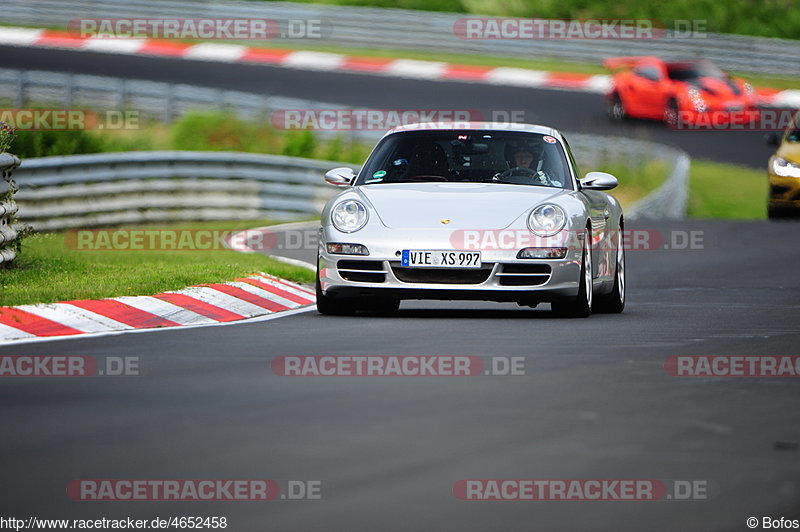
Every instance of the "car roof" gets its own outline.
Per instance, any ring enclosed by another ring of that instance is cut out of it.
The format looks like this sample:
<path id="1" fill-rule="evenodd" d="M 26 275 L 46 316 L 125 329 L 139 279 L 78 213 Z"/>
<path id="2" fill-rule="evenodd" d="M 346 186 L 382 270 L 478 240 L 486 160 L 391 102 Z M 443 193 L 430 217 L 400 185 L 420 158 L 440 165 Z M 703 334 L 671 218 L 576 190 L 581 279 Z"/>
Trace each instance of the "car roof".
<path id="1" fill-rule="evenodd" d="M 412 123 L 396 127 L 388 131 L 384 136 L 397 133 L 416 131 L 479 130 L 490 130 L 510 132 L 522 132 L 535 133 L 545 135 L 553 135 L 561 141 L 562 137 L 558 131 L 551 127 L 540 125 L 520 123 L 496 122 L 433 122 L 431 123 Z"/>

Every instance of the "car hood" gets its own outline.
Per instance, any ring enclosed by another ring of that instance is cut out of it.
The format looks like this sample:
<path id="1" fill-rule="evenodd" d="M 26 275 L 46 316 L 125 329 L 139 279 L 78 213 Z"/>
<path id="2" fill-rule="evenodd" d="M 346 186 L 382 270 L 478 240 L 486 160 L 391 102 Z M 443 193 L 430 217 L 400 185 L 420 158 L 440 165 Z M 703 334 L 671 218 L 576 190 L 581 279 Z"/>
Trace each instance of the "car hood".
<path id="1" fill-rule="evenodd" d="M 504 229 L 532 208 L 546 200 L 569 193 L 561 189 L 534 186 L 488 183 L 403 183 L 399 184 L 385 184 L 356 187 L 357 191 L 373 208 L 385 226 L 395 229 L 441 228 L 456 229 Z"/>
<path id="2" fill-rule="evenodd" d="M 703 89 L 703 97 L 725 101 L 745 99 L 746 95 L 737 84 L 735 80 L 725 80 L 713 77 L 704 77 L 689 85 Z"/>

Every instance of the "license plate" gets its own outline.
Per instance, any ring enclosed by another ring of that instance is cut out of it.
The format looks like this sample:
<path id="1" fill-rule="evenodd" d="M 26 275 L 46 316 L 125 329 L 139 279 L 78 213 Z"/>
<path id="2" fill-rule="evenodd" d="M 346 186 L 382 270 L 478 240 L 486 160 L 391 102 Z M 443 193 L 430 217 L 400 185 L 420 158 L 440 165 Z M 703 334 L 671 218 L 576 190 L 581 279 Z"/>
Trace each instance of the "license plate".
<path id="1" fill-rule="evenodd" d="M 481 268 L 481 253 L 472 251 L 433 250 L 402 250 L 402 267 L 425 267 L 448 268 Z"/>

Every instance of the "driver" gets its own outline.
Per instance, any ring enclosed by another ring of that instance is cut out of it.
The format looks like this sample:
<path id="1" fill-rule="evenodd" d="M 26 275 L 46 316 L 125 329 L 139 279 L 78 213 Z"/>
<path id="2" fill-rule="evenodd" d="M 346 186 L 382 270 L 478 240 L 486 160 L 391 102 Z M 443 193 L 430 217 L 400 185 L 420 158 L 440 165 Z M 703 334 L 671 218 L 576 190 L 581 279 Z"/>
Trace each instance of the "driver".
<path id="1" fill-rule="evenodd" d="M 544 150 L 542 145 L 538 144 L 525 144 L 517 144 L 511 147 L 509 160 L 507 162 L 509 169 L 495 176 L 495 180 L 500 180 L 518 182 L 522 184 L 539 184 L 553 187 L 553 183 L 545 169 L 544 164 Z"/>

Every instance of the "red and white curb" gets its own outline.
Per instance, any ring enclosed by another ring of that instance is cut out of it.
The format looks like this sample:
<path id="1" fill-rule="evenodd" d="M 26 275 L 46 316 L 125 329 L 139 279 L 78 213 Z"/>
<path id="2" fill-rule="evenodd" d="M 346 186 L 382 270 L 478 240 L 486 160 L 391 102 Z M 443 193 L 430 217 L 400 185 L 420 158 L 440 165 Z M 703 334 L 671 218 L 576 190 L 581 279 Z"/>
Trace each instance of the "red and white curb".
<path id="1" fill-rule="evenodd" d="M 209 42 L 194 44 L 155 39 L 118 39 L 98 37 L 81 38 L 62 31 L 0 26 L 0 44 L 31 47 L 53 48 L 132 55 L 142 55 L 233 63 L 261 64 L 307 70 L 347 72 L 429 80 L 473 82 L 507 86 L 569 90 L 604 94 L 611 88 L 611 77 L 607 75 L 595 75 L 570 72 L 557 72 L 508 67 L 489 67 L 428 61 L 354 56 L 314 51 L 294 51 Z M 800 90 L 780 90 L 758 87 L 759 94 L 769 105 L 800 107 Z"/>
<path id="2" fill-rule="evenodd" d="M 97 300 L 78 300 L 57 303 L 0 307 L 0 343 L 29 340 L 41 338 L 68 337 L 84 334 L 96 334 L 146 329 L 218 325 L 235 321 L 256 318 L 269 319 L 279 313 L 283 315 L 310 310 L 315 301 L 314 293 L 299 285 L 271 275 L 260 273 L 231 282 L 192 286 L 181 290 L 166 292 L 150 296 L 128 296 Z"/>

